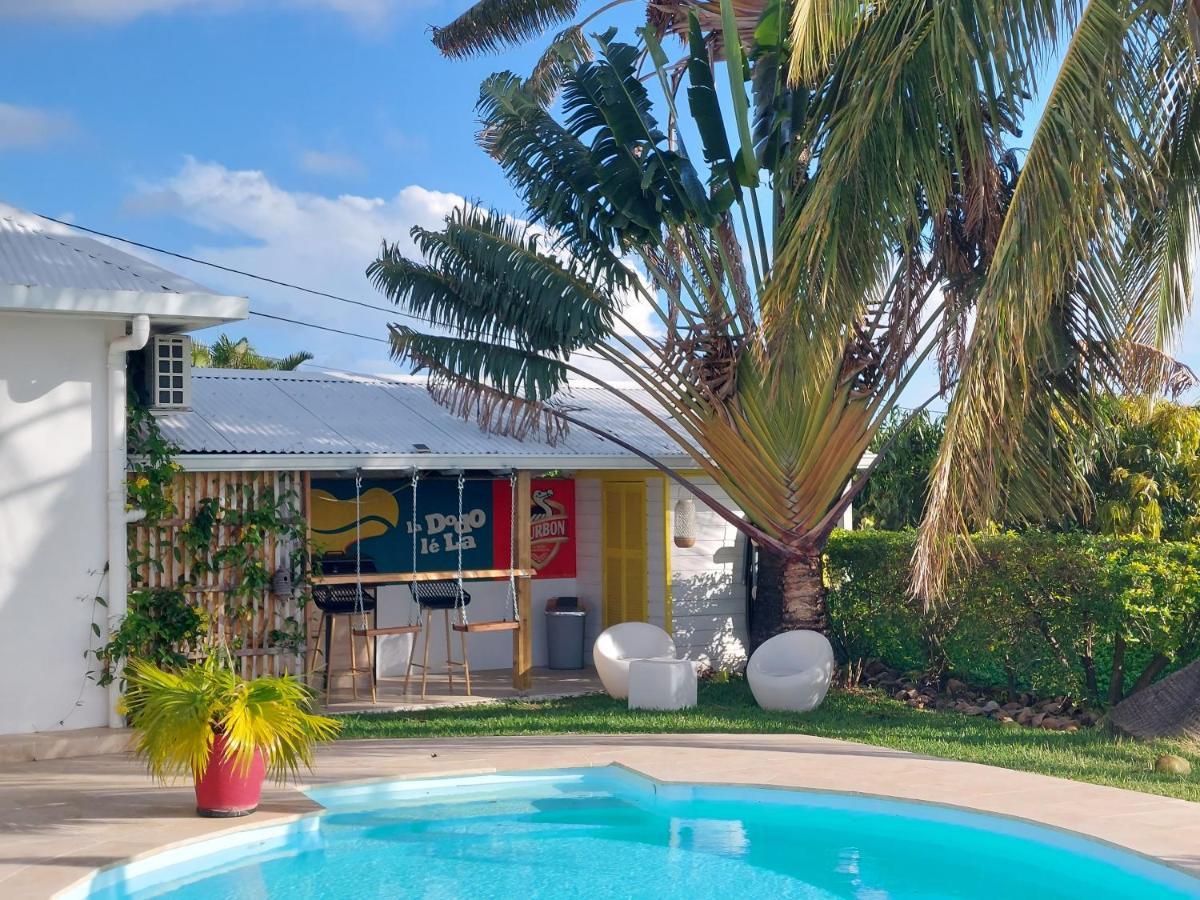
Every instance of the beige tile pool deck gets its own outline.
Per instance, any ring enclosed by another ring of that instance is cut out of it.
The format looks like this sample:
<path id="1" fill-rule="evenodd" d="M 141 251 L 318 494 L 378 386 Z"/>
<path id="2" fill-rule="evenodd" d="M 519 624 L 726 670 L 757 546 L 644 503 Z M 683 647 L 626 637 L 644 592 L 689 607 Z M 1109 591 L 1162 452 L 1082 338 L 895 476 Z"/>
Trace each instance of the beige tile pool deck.
<path id="1" fill-rule="evenodd" d="M 769 785 L 841 791 L 940 803 L 1012 816 L 1078 832 L 1152 856 L 1200 876 L 1200 804 L 967 763 L 918 756 L 894 750 L 798 735 L 648 735 L 523 737 L 343 742 L 321 748 L 310 784 L 385 777 L 419 777 L 619 763 L 662 781 Z M 0 766 L 0 898 L 48 898 L 96 869 L 167 846 L 229 830 L 285 820 L 318 809 L 297 788 L 267 787 L 259 812 L 237 821 L 196 818 L 190 785 L 157 786 L 147 778 L 141 765 L 123 753 L 110 755 L 14 763 Z"/>

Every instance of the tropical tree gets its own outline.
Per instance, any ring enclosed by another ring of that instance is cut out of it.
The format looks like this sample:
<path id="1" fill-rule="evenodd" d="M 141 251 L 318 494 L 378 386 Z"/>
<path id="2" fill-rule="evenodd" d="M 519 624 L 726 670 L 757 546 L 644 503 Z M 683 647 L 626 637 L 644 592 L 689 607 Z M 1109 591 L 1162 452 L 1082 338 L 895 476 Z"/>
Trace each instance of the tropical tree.
<path id="1" fill-rule="evenodd" d="M 1096 515 L 1091 522 L 1100 533 L 1141 536 L 1155 540 L 1190 540 L 1200 535 L 1200 409 L 1191 406 L 1133 398 L 1111 401 L 1111 436 L 1099 453 L 1095 471 L 1088 477 L 1096 498 Z"/>
<path id="2" fill-rule="evenodd" d="M 905 410 L 896 409 L 875 435 L 868 449 L 884 454 L 855 504 L 855 518 L 864 525 L 889 530 L 899 530 L 918 526 L 923 517 L 929 490 L 930 476 L 940 448 L 943 432 L 942 421 L 926 411 L 911 415 Z"/>
<path id="3" fill-rule="evenodd" d="M 1196 55 L 1185 2 L 1093 0 L 1086 5 L 1021 0 L 845 2 L 838 0 L 716 0 L 662 5 L 684 12 L 687 40 L 682 60 L 674 63 L 654 26 L 633 46 L 607 34 L 594 38 L 590 60 L 561 57 L 549 79 L 561 92 L 561 113 L 546 108 L 546 82 L 503 71 L 480 89 L 481 140 L 526 202 L 522 221 L 474 206 L 453 212 L 442 230 L 413 229 L 419 260 L 388 244 L 368 272 L 387 296 L 440 326 L 428 333 L 391 325 L 394 355 L 428 371 L 434 396 L 492 429 L 518 433 L 594 427 L 560 398 L 572 376 L 595 381 L 668 433 L 732 499 L 744 517 L 692 485 L 693 492 L 751 538 L 761 554 L 754 643 L 781 629 L 826 627 L 819 558 L 830 531 L 867 481 L 854 468 L 923 362 L 936 362 L 942 394 L 952 395 L 916 560 L 917 589 L 935 597 L 970 528 L 1004 507 L 1009 517 L 1058 519 L 1087 492 L 1080 446 L 1097 421 L 1097 393 L 1160 383 L 1171 362 L 1162 354 L 1190 304 L 1200 158 Z M 578 364 L 580 353 L 594 354 L 644 390 L 645 401 Z M 1019 139 L 1022 115 L 1046 70 L 1054 74 L 1036 130 Z M 638 327 L 629 313 L 633 303 L 652 311 L 654 327 Z M 749 35 L 737 13 L 760 12 Z"/>
<path id="4" fill-rule="evenodd" d="M 194 366 L 237 369 L 266 370 L 294 370 L 304 363 L 313 359 L 313 354 L 306 351 L 298 351 L 282 358 L 274 358 L 263 355 L 253 348 L 246 337 L 235 340 L 222 333 L 211 345 L 194 343 L 192 350 L 192 362 Z"/>

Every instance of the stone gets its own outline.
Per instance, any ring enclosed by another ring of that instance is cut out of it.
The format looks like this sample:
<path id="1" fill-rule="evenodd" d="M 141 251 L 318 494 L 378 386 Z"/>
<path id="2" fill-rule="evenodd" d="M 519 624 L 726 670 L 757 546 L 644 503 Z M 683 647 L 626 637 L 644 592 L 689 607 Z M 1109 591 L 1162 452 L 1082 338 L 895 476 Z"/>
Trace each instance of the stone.
<path id="1" fill-rule="evenodd" d="M 994 700 L 990 700 L 983 707 L 984 711 L 990 713 L 996 711 L 1000 709 L 1000 704 Z"/>
<path id="2" fill-rule="evenodd" d="M 1014 701 L 1005 703 L 1001 708 L 1001 709 L 1010 714 L 1018 711 L 1022 708 L 1022 704 Z"/>
<path id="3" fill-rule="evenodd" d="M 1017 723 L 1024 726 L 1030 724 L 1034 714 L 1033 710 L 1028 707 L 1023 707 L 1016 714 L 1015 719 Z"/>
<path id="4" fill-rule="evenodd" d="M 1016 725 L 1017 723 L 1011 717 L 1006 714 L 1001 714 L 994 717 L 996 721 L 1002 725 Z"/>
<path id="5" fill-rule="evenodd" d="M 955 694 L 961 693 L 967 690 L 967 685 L 961 680 L 955 678 L 951 678 L 947 681 L 946 690 L 948 693 Z"/>
<path id="6" fill-rule="evenodd" d="M 1046 717 L 1046 713 L 1040 712 L 1032 716 L 1029 721 L 1029 725 L 1036 728 L 1041 726 Z"/>
<path id="7" fill-rule="evenodd" d="M 1186 758 L 1171 754 L 1162 754 L 1155 760 L 1154 769 L 1157 773 L 1181 776 L 1189 776 L 1192 770 L 1191 764 Z"/>

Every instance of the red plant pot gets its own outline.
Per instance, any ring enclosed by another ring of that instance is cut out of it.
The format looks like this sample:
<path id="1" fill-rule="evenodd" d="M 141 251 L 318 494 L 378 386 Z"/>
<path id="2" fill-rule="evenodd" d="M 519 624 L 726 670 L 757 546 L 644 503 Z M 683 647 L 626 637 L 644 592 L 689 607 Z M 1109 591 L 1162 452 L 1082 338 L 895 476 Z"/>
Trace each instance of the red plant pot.
<path id="1" fill-rule="evenodd" d="M 266 772 L 266 759 L 262 751 L 256 751 L 249 769 L 243 770 L 235 759 L 225 760 L 226 743 L 224 734 L 217 733 L 214 737 L 208 764 L 203 776 L 194 781 L 198 815 L 205 817 L 235 817 L 247 815 L 255 811 L 260 801 L 262 787 Z"/>

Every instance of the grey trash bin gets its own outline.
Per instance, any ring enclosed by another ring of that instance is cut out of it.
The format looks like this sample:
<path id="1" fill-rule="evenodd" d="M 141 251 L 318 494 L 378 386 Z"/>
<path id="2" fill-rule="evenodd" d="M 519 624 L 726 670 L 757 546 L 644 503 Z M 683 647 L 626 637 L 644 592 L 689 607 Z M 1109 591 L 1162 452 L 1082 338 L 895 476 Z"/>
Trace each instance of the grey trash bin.
<path id="1" fill-rule="evenodd" d="M 561 670 L 580 669 L 584 668 L 584 652 L 586 617 L 586 610 L 576 597 L 561 597 L 549 600 L 545 611 L 547 628 L 548 668 Z"/>

